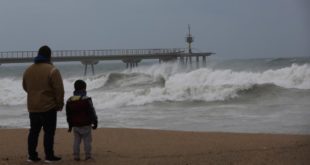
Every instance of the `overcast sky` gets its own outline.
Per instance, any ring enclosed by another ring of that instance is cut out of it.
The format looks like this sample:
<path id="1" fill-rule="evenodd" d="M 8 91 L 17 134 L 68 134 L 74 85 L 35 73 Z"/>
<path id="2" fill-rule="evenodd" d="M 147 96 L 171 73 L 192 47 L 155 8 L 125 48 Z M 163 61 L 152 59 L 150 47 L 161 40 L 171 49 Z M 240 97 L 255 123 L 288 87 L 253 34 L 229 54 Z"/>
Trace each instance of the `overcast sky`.
<path id="1" fill-rule="evenodd" d="M 191 29 L 195 40 L 193 44 L 194 51 L 213 51 L 220 57 L 254 58 L 259 57 L 283 57 L 310 56 L 310 0 L 304 0 L 43 0 L 0 0 L 0 51 L 23 50 L 36 50 L 43 44 L 49 45 L 53 50 L 90 49 L 147 48 L 179 48 L 186 47 L 185 38 L 187 31 L 187 25 L 191 24 Z"/>

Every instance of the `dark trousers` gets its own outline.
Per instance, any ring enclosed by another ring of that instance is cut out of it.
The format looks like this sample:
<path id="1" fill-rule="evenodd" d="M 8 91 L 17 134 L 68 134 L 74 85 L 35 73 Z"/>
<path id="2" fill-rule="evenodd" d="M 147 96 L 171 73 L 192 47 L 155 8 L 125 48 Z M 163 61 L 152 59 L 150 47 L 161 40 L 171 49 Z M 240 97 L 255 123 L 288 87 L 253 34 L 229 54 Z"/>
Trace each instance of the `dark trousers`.
<path id="1" fill-rule="evenodd" d="M 38 144 L 38 140 L 41 129 L 43 126 L 44 134 L 44 149 L 46 158 L 52 157 L 54 156 L 54 152 L 53 148 L 54 144 L 54 137 L 56 128 L 57 118 L 57 111 L 53 110 L 49 110 L 51 111 L 36 113 L 29 113 L 30 123 L 30 128 L 28 138 L 28 151 L 29 157 L 33 158 L 38 157 L 38 154 L 36 150 Z"/>

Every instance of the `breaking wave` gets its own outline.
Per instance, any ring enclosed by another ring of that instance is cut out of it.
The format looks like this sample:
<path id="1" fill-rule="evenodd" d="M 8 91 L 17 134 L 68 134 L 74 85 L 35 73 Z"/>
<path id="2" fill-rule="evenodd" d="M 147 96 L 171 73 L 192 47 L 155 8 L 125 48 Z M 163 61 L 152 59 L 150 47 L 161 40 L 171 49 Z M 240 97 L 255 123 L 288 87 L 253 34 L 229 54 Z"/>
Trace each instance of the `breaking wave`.
<path id="1" fill-rule="evenodd" d="M 206 68 L 196 70 L 188 72 L 172 73 L 163 72 L 161 73 L 142 69 L 133 71 L 133 73 L 141 73 L 134 76 L 138 77 L 145 74 L 156 73 L 156 74 L 148 76 L 153 77 L 157 77 L 162 74 L 161 78 L 166 76 L 164 86 L 152 86 L 148 88 L 139 88 L 128 91 L 122 91 L 96 92 L 94 97 L 101 97 L 96 103 L 102 107 L 109 107 L 133 105 L 143 105 L 149 103 L 167 101 L 204 101 L 208 102 L 213 101 L 223 101 L 239 97 L 244 94 L 244 91 L 254 92 L 252 93 L 257 95 L 257 88 L 266 92 L 273 88 L 280 88 L 284 90 L 296 89 L 305 90 L 310 90 L 310 67 L 306 64 L 301 66 L 293 64 L 292 66 L 276 70 L 269 70 L 262 72 L 235 72 L 231 70 L 214 70 Z M 123 77 L 119 77 L 118 81 L 127 80 Z M 158 68 L 163 71 L 167 71 L 168 69 Z"/>
<path id="2" fill-rule="evenodd" d="M 235 71 L 227 69 L 217 69 L 203 68 L 195 70 L 185 70 L 181 68 L 176 64 L 163 64 L 144 67 L 139 67 L 135 69 L 114 73 L 107 73 L 86 79 L 88 91 L 89 95 L 93 97 L 95 106 L 99 108 L 108 108 L 135 105 L 142 105 L 150 103 L 172 101 L 172 102 L 193 101 L 203 101 L 207 102 L 218 101 L 223 101 L 238 98 L 241 96 L 250 94 L 254 96 L 261 93 L 267 93 L 272 90 L 279 88 L 282 90 L 287 90 L 296 89 L 309 91 L 310 87 L 310 68 L 309 64 L 300 65 L 294 64 L 290 66 L 275 70 L 271 69 L 260 72 Z M 21 79 L 15 78 L 0 78 L 0 105 L 19 105 L 26 104 L 26 95 L 21 86 Z M 73 90 L 73 82 L 77 79 L 73 78 L 68 79 L 64 78 L 64 84 L 66 93 L 65 97 L 68 98 L 71 94 Z"/>

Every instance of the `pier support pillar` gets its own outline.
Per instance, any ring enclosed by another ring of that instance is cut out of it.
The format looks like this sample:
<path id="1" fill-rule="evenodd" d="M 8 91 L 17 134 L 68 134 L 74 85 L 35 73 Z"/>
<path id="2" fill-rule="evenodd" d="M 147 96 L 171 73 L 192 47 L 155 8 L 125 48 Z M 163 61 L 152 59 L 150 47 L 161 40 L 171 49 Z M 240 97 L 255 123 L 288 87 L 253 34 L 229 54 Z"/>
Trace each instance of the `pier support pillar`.
<path id="1" fill-rule="evenodd" d="M 200 54 L 187 54 L 183 56 L 179 56 L 179 63 L 186 66 L 186 67 L 194 69 L 192 68 L 195 68 L 206 67 L 207 64 L 206 59 L 208 55 Z"/>
<path id="2" fill-rule="evenodd" d="M 200 56 L 196 56 L 196 67 L 197 69 L 200 68 L 199 57 Z"/>
<path id="3" fill-rule="evenodd" d="M 163 63 L 162 62 L 164 63 L 177 61 L 177 57 L 175 56 L 167 56 L 163 57 L 159 59 L 159 63 Z"/>
<path id="4" fill-rule="evenodd" d="M 94 69 L 94 64 L 91 64 L 92 72 L 93 76 L 95 74 Z"/>
<path id="5" fill-rule="evenodd" d="M 131 68 L 129 69 L 136 67 L 138 67 L 139 62 L 143 61 L 142 60 L 142 59 L 128 58 L 126 59 L 121 60 L 125 63 L 126 63 L 126 68 Z"/>
<path id="6" fill-rule="evenodd" d="M 84 76 L 86 76 L 87 72 L 87 70 L 88 64 L 84 64 Z"/>
<path id="7" fill-rule="evenodd" d="M 202 59 L 203 67 L 206 67 L 206 56 L 203 56 Z"/>
<path id="8" fill-rule="evenodd" d="M 193 57 L 189 56 L 189 61 L 191 70 L 193 67 L 192 62 L 192 58 Z"/>
<path id="9" fill-rule="evenodd" d="M 184 64 L 184 57 L 181 56 L 179 59 L 180 62 L 183 66 Z"/>
<path id="10" fill-rule="evenodd" d="M 87 74 L 87 70 L 89 64 L 90 65 L 92 70 L 92 74 L 95 75 L 94 66 L 94 65 L 98 63 L 100 61 L 90 60 L 85 60 L 80 62 L 84 65 L 84 76 L 88 75 Z"/>

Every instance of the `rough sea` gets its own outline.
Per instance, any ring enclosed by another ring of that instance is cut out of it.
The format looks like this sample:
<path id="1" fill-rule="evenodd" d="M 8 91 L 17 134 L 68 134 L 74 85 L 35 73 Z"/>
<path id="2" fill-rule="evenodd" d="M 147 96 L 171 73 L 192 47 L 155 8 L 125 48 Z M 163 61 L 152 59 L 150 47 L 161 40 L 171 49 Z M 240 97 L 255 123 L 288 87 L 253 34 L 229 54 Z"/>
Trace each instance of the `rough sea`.
<path id="1" fill-rule="evenodd" d="M 195 62 L 191 65 L 184 66 L 178 63 L 159 63 L 155 61 L 142 61 L 138 67 L 133 69 L 127 69 L 124 63 L 115 61 L 111 62 L 99 62 L 95 67 L 95 75 L 93 75 L 88 67 L 88 75 L 84 76 L 84 66 L 78 62 L 58 62 L 54 65 L 60 70 L 64 81 L 65 91 L 65 100 L 71 96 L 73 91 L 73 82 L 78 79 L 84 79 L 87 83 L 88 96 L 92 97 L 99 120 L 99 127 L 141 128 L 192 131 L 229 132 L 310 134 L 310 57 L 298 58 L 239 59 L 221 60 L 209 57 L 206 67 L 197 67 Z M 22 88 L 22 75 L 25 69 L 31 64 L 0 64 L 0 128 L 29 128 L 29 122 L 26 104 L 26 94 Z M 58 113 L 58 127 L 67 128 L 65 110 Z"/>

